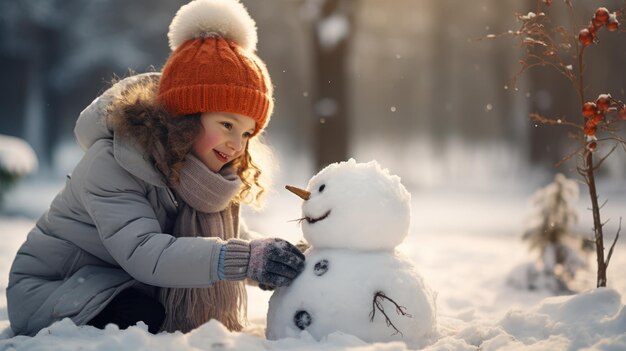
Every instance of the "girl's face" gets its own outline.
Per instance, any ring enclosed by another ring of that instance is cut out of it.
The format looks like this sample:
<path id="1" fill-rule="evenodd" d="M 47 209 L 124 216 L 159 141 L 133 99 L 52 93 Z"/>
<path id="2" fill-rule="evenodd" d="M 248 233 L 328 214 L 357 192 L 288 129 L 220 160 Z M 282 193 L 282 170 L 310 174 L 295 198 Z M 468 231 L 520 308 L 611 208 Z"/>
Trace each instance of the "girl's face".
<path id="1" fill-rule="evenodd" d="M 244 152 L 247 143 L 252 134 L 255 130 L 256 123 L 252 118 L 236 114 L 219 112 L 221 113 L 203 113 L 201 116 L 201 123 L 204 129 L 199 138 L 193 145 L 192 154 L 202 161 L 212 172 L 217 172 L 226 164 L 241 156 Z"/>

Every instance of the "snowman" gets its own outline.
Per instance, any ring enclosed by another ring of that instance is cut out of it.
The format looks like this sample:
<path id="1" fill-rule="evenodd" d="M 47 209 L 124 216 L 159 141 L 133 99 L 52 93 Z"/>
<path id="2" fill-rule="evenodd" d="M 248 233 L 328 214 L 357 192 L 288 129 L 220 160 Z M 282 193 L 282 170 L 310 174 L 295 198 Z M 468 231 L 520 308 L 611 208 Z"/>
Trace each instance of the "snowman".
<path id="1" fill-rule="evenodd" d="M 351 160 L 329 165 L 310 180 L 306 190 L 288 186 L 286 187 L 304 200 L 302 207 L 302 228 L 305 239 L 312 245 L 305 253 L 306 263 L 304 271 L 290 286 L 276 289 L 269 302 L 266 335 L 269 340 L 297 336 L 304 330 L 318 340 L 334 332 L 341 332 L 354 335 L 367 342 L 404 341 L 409 347 L 418 348 L 428 345 L 436 336 L 436 328 L 434 296 L 417 273 L 410 261 L 394 249 L 407 237 L 410 221 L 410 195 L 401 183 L 399 177 L 391 175 L 376 162 L 361 163 Z"/>

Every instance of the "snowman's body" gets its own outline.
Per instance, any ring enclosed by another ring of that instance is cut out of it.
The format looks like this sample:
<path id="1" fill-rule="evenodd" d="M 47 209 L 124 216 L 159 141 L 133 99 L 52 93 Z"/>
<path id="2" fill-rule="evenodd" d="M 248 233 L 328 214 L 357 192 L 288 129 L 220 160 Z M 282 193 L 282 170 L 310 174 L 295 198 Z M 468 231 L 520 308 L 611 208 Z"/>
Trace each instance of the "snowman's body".
<path id="1" fill-rule="evenodd" d="M 271 340 L 298 335 L 303 329 L 318 339 L 334 332 L 342 332 L 354 335 L 367 342 L 404 341 L 411 347 L 422 347 L 431 342 L 436 332 L 434 295 L 425 285 L 411 263 L 395 251 L 407 234 L 410 221 L 410 195 L 400 182 L 399 177 L 390 175 L 375 162 L 360 164 L 352 160 L 330 165 L 311 179 L 303 197 L 303 234 L 312 247 L 306 253 L 306 266 L 302 274 L 287 287 L 277 289 L 270 299 L 266 335 Z"/>
<path id="2" fill-rule="evenodd" d="M 318 339 L 334 332 L 342 332 L 357 336 L 367 342 L 391 341 L 396 340 L 405 342 L 411 347 L 422 347 L 428 344 L 434 332 L 435 319 L 432 296 L 424 285 L 421 277 L 416 274 L 410 262 L 395 253 L 378 251 L 366 252 L 344 249 L 313 249 L 306 252 L 306 267 L 300 276 L 287 288 L 277 290 L 270 300 L 267 334 L 268 339 L 276 339 L 298 335 L 303 329 Z M 375 297 L 376 293 L 381 293 L 394 301 L 403 311 L 397 311 L 397 306 L 391 301 L 381 297 L 376 298 L 382 311 L 375 305 Z M 387 325 L 387 316 L 391 324 Z"/>

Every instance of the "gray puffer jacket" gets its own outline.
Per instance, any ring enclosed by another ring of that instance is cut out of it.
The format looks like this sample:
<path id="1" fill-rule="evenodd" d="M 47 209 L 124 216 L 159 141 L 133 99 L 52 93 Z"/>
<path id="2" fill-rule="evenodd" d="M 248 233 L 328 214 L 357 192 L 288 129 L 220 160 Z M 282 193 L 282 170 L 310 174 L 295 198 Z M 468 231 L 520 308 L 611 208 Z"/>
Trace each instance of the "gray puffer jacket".
<path id="1" fill-rule="evenodd" d="M 177 203 L 163 176 L 133 143 L 115 135 L 107 126 L 107 108 L 119 94 L 133 84 L 155 84 L 160 75 L 153 73 L 127 78 L 116 84 L 87 107 L 81 114 L 76 124 L 75 135 L 85 154 L 48 210 L 38 221 L 19 250 L 11 268 L 7 290 L 8 313 L 12 329 L 17 334 L 32 335 L 56 321 L 68 317 L 79 326 L 94 318 L 120 291 L 136 285 L 154 296 L 158 287 L 207 287 L 217 280 L 217 264 L 222 243 L 216 238 L 185 237 L 177 238 L 170 235 L 177 213 Z M 249 236 L 240 227 L 241 237 Z"/>

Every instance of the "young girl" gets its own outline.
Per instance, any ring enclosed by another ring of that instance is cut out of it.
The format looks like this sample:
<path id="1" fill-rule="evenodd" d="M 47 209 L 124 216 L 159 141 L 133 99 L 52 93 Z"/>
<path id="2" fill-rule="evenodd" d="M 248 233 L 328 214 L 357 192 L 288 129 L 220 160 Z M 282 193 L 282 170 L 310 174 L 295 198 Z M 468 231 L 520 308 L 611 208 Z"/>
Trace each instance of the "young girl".
<path id="1" fill-rule="evenodd" d="M 266 126 L 273 107 L 271 82 L 264 64 L 254 53 L 257 39 L 255 24 L 238 0 L 196 0 L 180 8 L 172 23 L 168 36 L 173 51 L 161 73 L 146 74 L 128 78 L 117 83 L 81 113 L 75 129 L 76 138 L 86 152 L 47 212 L 39 220 L 18 252 L 11 268 L 7 293 L 9 320 L 15 334 L 33 335 L 57 320 L 68 317 L 78 325 L 91 325 L 101 328 L 111 322 L 123 328 L 143 320 L 150 332 L 179 330 L 187 332 L 214 317 L 232 330 L 240 330 L 245 321 L 246 297 L 242 281 L 247 277 L 267 287 L 285 286 L 303 270 L 304 256 L 288 242 L 273 238 L 246 240 L 247 232 L 239 220 L 239 202 L 256 202 L 264 190 L 258 181 L 261 171 L 250 157 L 255 138 Z"/>

